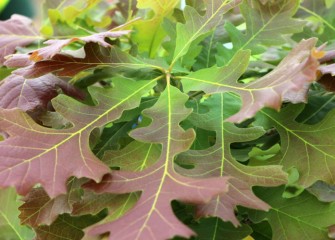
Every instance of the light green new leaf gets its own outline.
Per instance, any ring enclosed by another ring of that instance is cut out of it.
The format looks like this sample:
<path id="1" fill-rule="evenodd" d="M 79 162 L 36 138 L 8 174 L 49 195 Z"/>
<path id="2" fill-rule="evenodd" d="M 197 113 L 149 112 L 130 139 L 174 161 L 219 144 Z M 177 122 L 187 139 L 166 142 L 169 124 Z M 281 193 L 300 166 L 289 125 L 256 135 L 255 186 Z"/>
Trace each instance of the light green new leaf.
<path id="1" fill-rule="evenodd" d="M 186 6 L 184 11 L 184 15 L 186 23 L 185 24 L 177 23 L 177 28 L 176 45 L 173 59 L 171 65 L 174 65 L 176 61 L 186 54 L 189 50 L 192 43 L 198 38 L 208 32 L 212 30 L 222 19 L 224 13 L 237 6 L 242 0 L 212 0 L 208 2 L 206 14 L 202 16 L 193 8 Z"/>
<path id="2" fill-rule="evenodd" d="M 93 29 L 85 29 L 88 27 L 105 27 L 109 25 L 112 19 L 107 15 L 101 16 L 97 19 L 93 14 L 97 15 L 96 9 L 100 9 L 100 11 L 104 11 L 108 10 L 108 5 L 101 0 L 58 0 L 54 1 L 48 0 L 44 0 L 44 8 L 49 18 L 44 24 L 41 30 L 42 33 L 46 35 L 74 35 L 75 32 L 77 36 L 78 35 L 85 35 Z M 83 20 L 80 24 L 78 20 Z M 103 4 L 100 8 L 99 4 Z M 86 24 L 81 23 L 83 22 Z"/>
<path id="3" fill-rule="evenodd" d="M 255 194 L 268 203 L 273 208 L 268 212 L 264 212 L 253 210 L 246 210 L 249 214 L 250 219 L 255 222 L 259 222 L 266 220 L 270 223 L 273 233 L 272 240 L 291 240 L 295 239 L 318 240 L 325 240 L 330 239 L 328 236 L 328 227 L 335 224 L 335 206 L 334 202 L 329 204 L 320 202 L 312 195 L 307 192 L 306 191 L 297 197 L 288 199 L 282 198 L 281 195 L 283 191 L 283 187 L 277 188 L 259 188 L 255 189 Z"/>
<path id="4" fill-rule="evenodd" d="M 9 188 L 0 190 L 0 239 L 5 240 L 24 240 L 31 239 L 34 235 L 33 231 L 25 226 L 20 225 L 20 221 L 18 217 L 19 215 L 18 207 L 22 204 L 17 199 L 17 195 L 14 189 Z"/>
<path id="5" fill-rule="evenodd" d="M 137 7 L 140 9 L 144 9 L 149 8 L 153 10 L 153 17 L 147 20 L 140 21 L 134 25 L 137 31 L 134 35 L 134 41 L 138 43 L 138 47 L 141 52 L 148 52 L 150 57 L 154 57 L 162 41 L 166 34 L 162 26 L 163 19 L 172 15 L 173 10 L 181 0 L 138 0 Z"/>

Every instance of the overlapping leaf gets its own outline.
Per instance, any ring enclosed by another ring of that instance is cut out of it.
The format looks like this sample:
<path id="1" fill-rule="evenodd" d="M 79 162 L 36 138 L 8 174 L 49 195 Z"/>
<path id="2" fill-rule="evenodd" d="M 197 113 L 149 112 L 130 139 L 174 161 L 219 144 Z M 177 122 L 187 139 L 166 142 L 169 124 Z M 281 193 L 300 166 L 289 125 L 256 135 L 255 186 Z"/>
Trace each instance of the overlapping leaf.
<path id="1" fill-rule="evenodd" d="M 190 114 L 191 109 L 187 109 L 184 105 L 188 97 L 173 86 L 168 85 L 155 105 L 151 108 L 142 112 L 153 120 L 149 126 L 137 129 L 131 132 L 131 136 L 140 141 L 155 143 L 160 143 L 162 146 L 162 150 L 159 160 L 153 165 L 140 172 L 119 171 L 115 171 L 113 175 L 107 178 L 99 185 L 93 184 L 88 186 L 100 192 L 125 193 L 137 191 L 142 191 L 141 197 L 132 210 L 120 219 L 110 223 L 106 223 L 92 228 L 87 231 L 89 235 L 97 235 L 107 232 L 111 233 L 109 239 L 132 239 L 136 240 L 143 239 L 161 240 L 170 238 L 176 235 L 188 237 L 194 233 L 181 223 L 174 214 L 171 208 L 171 201 L 174 200 L 191 203 L 203 203 L 207 202 L 218 193 L 227 191 L 228 185 L 227 179 L 222 177 L 203 179 L 194 179 L 181 176 L 176 173 L 174 169 L 174 159 L 175 155 L 188 149 L 191 145 L 195 136 L 194 131 L 190 129 L 185 131 L 178 124 Z M 127 225 L 123 225 L 126 221 Z"/>
<path id="2" fill-rule="evenodd" d="M 281 195 L 283 191 L 282 187 L 270 189 L 261 188 L 257 189 L 256 194 L 265 201 L 269 203 L 272 207 L 269 212 L 263 212 L 252 210 L 247 210 L 252 221 L 259 222 L 265 220 L 269 221 L 273 234 L 272 239 L 275 240 L 283 239 L 287 240 L 304 238 L 307 239 L 330 239 L 328 236 L 328 227 L 334 225 L 335 221 L 334 217 L 335 209 L 334 203 L 324 203 L 320 202 L 313 196 L 306 192 L 297 197 L 288 199 L 282 198 Z"/>
<path id="3" fill-rule="evenodd" d="M 230 181 L 231 185 L 228 192 L 222 194 L 207 204 L 203 205 L 198 208 L 198 212 L 204 215 L 211 215 L 218 216 L 225 220 L 231 221 L 236 225 L 240 225 L 234 213 L 235 206 L 240 205 L 265 210 L 269 209 L 269 206 L 256 197 L 252 192 L 251 187 L 255 185 L 270 186 L 274 186 L 286 183 L 286 174 L 281 170 L 281 166 L 261 167 L 251 167 L 245 166 L 237 162 L 232 156 L 230 152 L 230 144 L 237 142 L 241 142 L 250 141 L 258 138 L 264 133 L 261 128 L 256 128 L 240 129 L 224 120 L 237 110 L 233 104 L 235 99 L 227 94 L 217 94 L 210 97 L 203 105 L 208 110 L 203 113 L 194 113 L 188 118 L 192 125 L 207 130 L 216 132 L 216 140 L 215 145 L 204 150 L 191 150 L 180 155 L 177 161 L 182 164 L 194 166 L 190 169 L 178 169 L 178 171 L 188 176 L 198 176 L 205 177 L 226 176 L 233 177 Z"/>
<path id="4" fill-rule="evenodd" d="M 208 1 L 206 13 L 203 17 L 194 9 L 190 7 L 186 6 L 184 11 L 184 15 L 186 23 L 185 24 L 177 23 L 177 27 L 176 44 L 174 52 L 174 56 L 172 61 L 172 65 L 179 59 L 185 55 L 189 50 L 191 44 L 201 36 L 213 29 L 223 18 L 223 14 L 240 4 L 242 0 L 212 0 Z"/>
<path id="5" fill-rule="evenodd" d="M 124 110 L 136 107 L 139 103 L 141 96 L 152 88 L 156 80 L 135 82 L 130 80 L 121 78 L 114 81 L 115 87 L 109 90 L 97 88 L 90 89 L 91 96 L 98 101 L 98 106 L 89 106 L 78 102 L 64 95 L 61 95 L 53 100 L 53 107 L 61 114 L 73 124 L 72 128 L 60 130 L 52 129 L 43 127 L 37 124 L 27 115 L 21 111 L 16 109 L 12 110 L 0 110 L 0 129 L 10 136 L 4 141 L 0 142 L 0 151 L 1 155 L 0 170 L 0 176 L 1 186 L 15 186 L 20 194 L 26 194 L 34 184 L 40 183 L 45 189 L 49 196 L 53 197 L 66 192 L 66 181 L 71 176 L 91 178 L 98 182 L 104 174 L 109 172 L 109 168 L 101 162 L 94 156 L 89 147 L 89 137 L 92 130 L 97 127 L 100 127 L 120 117 Z M 125 88 L 125 84 L 130 84 Z"/>
<path id="6" fill-rule="evenodd" d="M 130 31 L 129 31 L 123 30 L 125 31 L 110 31 L 98 33 L 83 37 L 78 37 L 66 39 L 49 40 L 43 43 L 49 46 L 47 46 L 36 50 L 35 50 L 31 53 L 29 58 L 34 61 L 39 61 L 51 58 L 62 50 L 62 48 L 74 42 L 81 42 L 88 43 L 90 42 L 97 43 L 102 46 L 106 48 L 112 46 L 104 40 L 106 39 L 104 38 L 117 38 L 124 35 L 128 34 Z"/>
<path id="7" fill-rule="evenodd" d="M 240 122 L 255 115 L 258 111 L 264 107 L 269 107 L 279 110 L 284 99 L 293 102 L 305 102 L 305 94 L 307 90 L 305 86 L 315 80 L 318 66 L 318 60 L 311 55 L 311 51 L 315 44 L 316 39 L 304 40 L 295 47 L 290 53 L 273 71 L 261 78 L 247 84 L 238 83 L 237 80 L 244 72 L 247 66 L 250 54 L 248 51 L 239 51 L 227 66 L 221 67 L 214 67 L 197 71 L 181 78 L 185 91 L 203 91 L 207 93 L 218 93 L 231 91 L 240 95 L 242 102 L 242 107 L 238 113 L 228 118 L 227 121 Z"/>
<path id="8" fill-rule="evenodd" d="M 41 30 L 42 33 L 49 36 L 50 35 L 64 36 L 76 34 L 77 35 L 86 35 L 92 28 L 97 27 L 106 27 L 111 22 L 111 18 L 107 15 L 101 14 L 100 12 L 96 12 L 96 9 L 99 9 L 105 13 L 109 10 L 107 2 L 104 4 L 105 1 L 99 0 L 44 0 L 44 6 L 45 14 L 49 17 L 48 21 L 45 21 Z M 100 8 L 100 4 L 102 5 Z"/>
<path id="9" fill-rule="evenodd" d="M 295 168 L 298 170 L 300 177 L 297 183 L 305 187 L 309 187 L 318 180 L 321 180 L 330 184 L 335 184 L 335 179 L 334 173 L 335 165 L 335 157 L 334 148 L 335 144 L 334 140 L 333 131 L 334 127 L 332 123 L 335 115 L 334 111 L 330 112 L 322 121 L 314 125 L 309 125 L 301 123 L 297 123 L 295 119 L 302 109 L 296 106 L 291 106 L 281 110 L 280 114 L 270 111 L 263 111 L 260 116 L 260 120 L 265 118 L 271 126 L 275 127 L 281 136 L 281 154 L 272 159 L 273 163 L 281 164 L 287 170 L 291 168 Z"/>
<path id="10" fill-rule="evenodd" d="M 21 47 L 26 46 L 38 40 L 43 39 L 39 34 L 32 24 L 31 19 L 25 17 L 20 15 L 14 15 L 8 20 L 4 21 L 0 21 L 0 67 L 4 62 L 6 56 L 14 53 L 17 47 Z"/>
<path id="11" fill-rule="evenodd" d="M 292 18 L 299 6 L 299 0 L 289 0 L 269 1 L 263 4 L 258 1 L 244 0 L 240 7 L 242 15 L 245 19 L 246 27 L 246 33 L 244 34 L 231 23 L 227 21 L 225 28 L 230 35 L 233 46 L 231 50 L 219 45 L 219 54 L 218 59 L 224 60 L 227 63 L 238 50 L 246 49 L 250 49 L 253 54 L 261 53 L 265 50 L 264 46 L 270 46 L 277 45 L 287 42 L 284 38 L 284 34 L 291 34 L 302 31 L 303 25 L 303 21 Z"/>
<path id="12" fill-rule="evenodd" d="M 116 47 L 105 48 L 95 43 L 89 43 L 84 46 L 85 56 L 84 58 L 80 58 L 65 54 L 58 54 L 54 55 L 51 59 L 37 62 L 24 68 L 19 69 L 14 71 L 15 74 L 21 75 L 26 78 L 35 78 L 49 73 L 53 73 L 59 76 L 67 76 L 71 77 L 82 71 L 93 68 L 98 67 L 106 67 L 119 68 L 123 67 L 134 68 L 159 68 L 150 64 L 146 64 L 138 60 L 133 58 Z M 11 65 L 15 65 L 15 62 L 11 62 Z"/>
<path id="13" fill-rule="evenodd" d="M 66 213 L 71 213 L 73 209 L 73 204 L 80 201 L 82 195 L 80 187 L 85 181 L 73 178 L 67 183 L 68 193 L 60 195 L 55 198 L 51 199 L 48 195 L 43 188 L 34 188 L 23 198 L 24 204 L 19 207 L 20 213 L 21 224 L 28 225 L 34 228 L 36 228 L 41 225 L 50 225 L 57 219 L 58 215 Z"/>
<path id="14" fill-rule="evenodd" d="M 11 75 L 3 80 L 3 83 L 0 87 L 0 107 L 6 109 L 11 109 L 16 107 L 21 109 L 25 111 L 30 111 L 34 110 L 38 108 L 42 108 L 46 109 L 47 105 L 51 99 L 58 95 L 58 88 L 68 95 L 79 98 L 83 98 L 83 94 L 76 90 L 73 86 L 62 80 L 50 74 L 37 78 L 28 80 L 18 75 Z"/>

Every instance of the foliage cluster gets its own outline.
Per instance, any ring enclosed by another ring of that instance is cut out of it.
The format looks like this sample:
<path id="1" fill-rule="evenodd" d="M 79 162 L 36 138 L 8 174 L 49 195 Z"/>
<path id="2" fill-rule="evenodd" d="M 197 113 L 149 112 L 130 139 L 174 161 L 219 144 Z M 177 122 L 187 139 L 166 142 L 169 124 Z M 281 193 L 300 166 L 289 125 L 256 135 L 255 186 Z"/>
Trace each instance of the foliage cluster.
<path id="1" fill-rule="evenodd" d="M 26 17 L 13 15 L 11 19 L 0 22 L 0 137 L 0 239 L 75 240 L 142 240 L 191 239 L 196 240 L 281 239 L 335 239 L 335 103 L 334 88 L 335 62 L 335 0 L 118 0 L 45 0 L 42 7 L 44 19 L 35 23 Z"/>

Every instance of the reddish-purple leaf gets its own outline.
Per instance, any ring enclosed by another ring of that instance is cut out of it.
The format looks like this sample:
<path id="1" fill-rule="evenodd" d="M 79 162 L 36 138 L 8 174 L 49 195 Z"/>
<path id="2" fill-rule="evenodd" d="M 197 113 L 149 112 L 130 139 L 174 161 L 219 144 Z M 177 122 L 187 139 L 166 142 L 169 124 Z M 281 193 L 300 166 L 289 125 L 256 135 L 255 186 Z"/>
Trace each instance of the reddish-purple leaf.
<path id="1" fill-rule="evenodd" d="M 227 191 L 228 187 L 227 178 L 223 177 L 199 179 L 184 177 L 176 173 L 174 169 L 174 159 L 176 155 L 188 149 L 191 145 L 195 137 L 195 132 L 191 129 L 185 131 L 178 124 L 190 114 L 191 109 L 186 109 L 184 105 L 189 96 L 180 92 L 177 88 L 167 85 L 166 89 L 161 95 L 158 101 L 152 108 L 144 110 L 144 114 L 152 119 L 151 123 L 148 127 L 139 128 L 131 132 L 131 136 L 136 139 L 144 142 L 159 143 L 162 145 L 162 150 L 159 160 L 153 165 L 140 172 L 120 171 L 116 171 L 111 175 L 105 178 L 101 184 L 92 183 L 86 186 L 99 192 L 126 193 L 138 191 L 142 191 L 141 197 L 134 207 L 122 217 L 116 221 L 92 227 L 86 232 L 90 235 L 99 235 L 108 232 L 110 233 L 109 239 L 126 240 L 137 240 L 141 239 L 152 240 L 163 240 L 171 238 L 176 235 L 189 237 L 195 233 L 191 230 L 181 223 L 174 214 L 171 207 L 171 200 L 177 200 L 188 203 L 198 204 L 207 202 L 218 194 Z"/>
<path id="2" fill-rule="evenodd" d="M 0 107 L 6 109 L 19 108 L 25 111 L 31 111 L 37 108 L 46 108 L 50 100 L 58 95 L 58 89 L 60 89 L 66 94 L 83 100 L 83 93 L 76 89 L 65 81 L 61 79 L 50 74 L 34 79 L 26 79 L 21 76 L 13 74 L 4 79 L 2 85 L 0 85 Z"/>
<path id="3" fill-rule="evenodd" d="M 22 46 L 20 47 L 26 46 L 38 40 L 44 39 L 39 35 L 37 30 L 32 26 L 32 22 L 29 18 L 19 15 L 14 15 L 8 20 L 4 21 L 0 21 L 0 66 L 4 63 L 6 56 L 15 52 L 17 47 Z"/>
<path id="4" fill-rule="evenodd" d="M 51 72 L 59 76 L 66 76 L 71 77 L 82 71 L 93 68 L 98 67 L 107 67 L 121 68 L 119 67 L 140 68 L 151 67 L 158 68 L 155 66 L 138 61 L 116 47 L 112 46 L 108 48 L 105 48 L 95 43 L 89 43 L 84 46 L 85 56 L 84 58 L 72 57 L 74 56 L 59 53 L 55 55 L 50 59 L 37 62 L 32 65 L 14 71 L 15 74 L 21 75 L 26 78 L 35 78 L 46 74 Z M 15 65 L 15 62 L 11 62 L 11 65 Z"/>
<path id="5" fill-rule="evenodd" d="M 109 172 L 109 168 L 98 159 L 92 152 L 89 146 L 89 138 L 91 133 L 96 127 L 100 127 L 120 117 L 123 111 L 136 107 L 139 104 L 141 96 L 152 88 L 156 81 L 155 79 L 150 81 L 133 81 L 123 78 L 119 78 L 112 81 L 115 87 L 111 89 L 90 88 L 90 92 L 93 98 L 98 102 L 98 106 L 89 106 L 81 103 L 65 95 L 60 95 L 52 101 L 54 109 L 72 123 L 73 127 L 60 130 L 43 127 L 37 124 L 26 114 L 19 109 L 8 110 L 0 109 L 0 130 L 8 134 L 10 136 L 0 143 L 0 153 L 1 157 L 0 166 L 0 187 L 15 186 L 19 194 L 26 194 L 35 184 L 40 183 L 44 188 L 50 197 L 54 197 L 58 195 L 66 192 L 66 182 L 69 177 L 73 176 L 90 178 L 96 181 L 100 181 L 103 175 Z"/>

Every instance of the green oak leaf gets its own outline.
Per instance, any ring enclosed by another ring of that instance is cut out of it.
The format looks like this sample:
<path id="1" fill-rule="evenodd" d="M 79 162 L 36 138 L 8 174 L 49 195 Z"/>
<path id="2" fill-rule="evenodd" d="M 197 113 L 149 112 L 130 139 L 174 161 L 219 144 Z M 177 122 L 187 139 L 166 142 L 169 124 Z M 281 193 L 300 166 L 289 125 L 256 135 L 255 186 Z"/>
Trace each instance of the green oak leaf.
<path id="1" fill-rule="evenodd" d="M 300 177 L 296 182 L 302 186 L 308 187 L 317 181 L 321 180 L 330 184 L 334 184 L 335 155 L 334 151 L 333 126 L 332 122 L 335 116 L 335 112 L 331 110 L 321 122 L 311 125 L 296 122 L 295 119 L 300 113 L 302 110 L 302 105 L 292 105 L 282 109 L 280 113 L 269 110 L 263 110 L 257 117 L 256 125 L 260 124 L 275 127 L 279 133 L 281 138 L 281 151 L 279 155 L 267 160 L 267 162 L 272 163 L 281 164 L 285 170 L 295 167 L 298 171 Z"/>
<path id="2" fill-rule="evenodd" d="M 320 202 L 312 195 L 305 191 L 300 195 L 294 198 L 287 199 L 280 197 L 283 191 L 283 187 L 276 188 L 256 188 L 254 193 L 270 205 L 272 209 L 268 212 L 263 212 L 255 210 L 247 210 L 250 218 L 253 222 L 259 222 L 266 220 L 270 223 L 273 234 L 272 239 L 276 240 L 307 239 L 313 240 L 316 239 L 330 239 L 328 236 L 328 227 L 334 225 L 335 221 L 334 217 L 335 209 L 334 203 L 324 203 Z"/>

